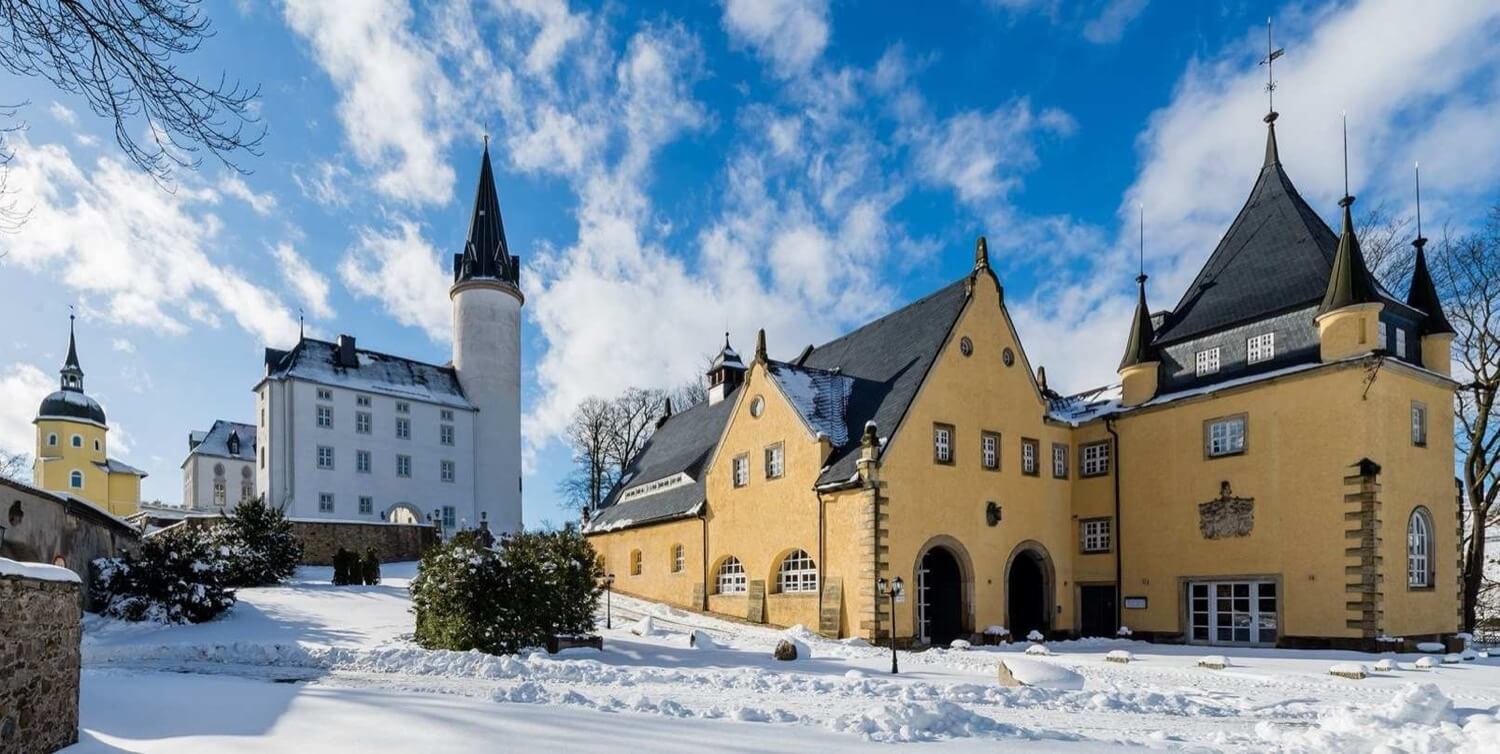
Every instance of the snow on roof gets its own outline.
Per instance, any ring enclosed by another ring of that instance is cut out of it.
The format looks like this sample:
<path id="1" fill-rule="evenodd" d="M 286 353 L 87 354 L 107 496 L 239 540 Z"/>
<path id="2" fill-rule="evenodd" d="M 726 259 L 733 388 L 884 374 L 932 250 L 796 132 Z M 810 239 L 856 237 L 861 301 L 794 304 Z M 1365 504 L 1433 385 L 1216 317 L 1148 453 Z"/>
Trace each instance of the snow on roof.
<path id="1" fill-rule="evenodd" d="M 356 350 L 357 367 L 339 366 L 337 359 L 338 346 L 334 343 L 305 338 L 290 351 L 266 349 L 267 379 L 294 378 L 347 389 L 381 394 L 466 409 L 474 408 L 465 396 L 454 369 L 448 365 L 437 365 L 361 349 Z"/>
<path id="2" fill-rule="evenodd" d="M 787 397 L 815 433 L 827 437 L 834 447 L 843 447 L 849 439 L 846 411 L 854 383 L 853 379 L 836 371 L 795 366 L 781 362 L 768 363 L 769 371 Z"/>
<path id="3" fill-rule="evenodd" d="M 48 564 L 20 562 L 0 557 L 0 576 L 12 576 L 47 581 L 81 583 L 79 576 L 73 570 Z"/>
<path id="4" fill-rule="evenodd" d="M 188 455 L 202 455 L 222 457 L 248 461 L 256 459 L 255 445 L 257 438 L 257 429 L 255 425 L 225 420 L 216 420 L 208 432 L 196 431 L 190 433 L 190 437 L 196 444 Z M 232 454 L 229 449 L 229 440 L 231 433 L 237 434 L 239 438 L 239 454 Z"/>

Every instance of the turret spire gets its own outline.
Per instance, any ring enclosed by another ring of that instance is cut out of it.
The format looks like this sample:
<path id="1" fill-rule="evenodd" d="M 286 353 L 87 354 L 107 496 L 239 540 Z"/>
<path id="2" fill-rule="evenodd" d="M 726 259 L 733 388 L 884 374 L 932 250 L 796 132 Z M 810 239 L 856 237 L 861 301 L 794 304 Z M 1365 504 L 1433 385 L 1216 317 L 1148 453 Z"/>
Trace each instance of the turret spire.
<path id="1" fill-rule="evenodd" d="M 1417 215 L 1417 236 L 1412 243 L 1415 248 L 1415 258 L 1413 274 L 1406 304 L 1426 314 L 1420 325 L 1420 335 L 1427 335 L 1455 332 L 1446 317 L 1433 280 L 1429 271 L 1425 255 L 1425 247 L 1427 240 L 1421 233 L 1420 196 L 1420 178 L 1419 165 L 1414 165 L 1416 187 Z"/>
<path id="2" fill-rule="evenodd" d="M 480 171 L 469 231 L 463 252 L 454 256 L 454 274 L 456 283 L 477 278 L 495 279 L 517 285 L 519 280 L 519 259 L 509 252 L 496 190 L 486 134 Z"/>
<path id="3" fill-rule="evenodd" d="M 1119 367 L 1121 370 L 1140 364 L 1155 361 L 1151 346 L 1155 334 L 1150 315 L 1144 287 L 1148 277 L 1144 272 L 1144 221 L 1143 204 L 1140 209 L 1139 237 L 1140 241 L 1139 256 L 1139 273 L 1136 279 L 1138 286 L 1138 301 L 1126 349 Z"/>
<path id="4" fill-rule="evenodd" d="M 82 392 L 84 372 L 81 368 L 77 353 L 74 326 L 76 315 L 72 312 L 73 308 L 70 304 L 69 327 L 69 345 L 65 363 L 60 372 L 61 378 L 60 383 L 61 389 Z"/>
<path id="5" fill-rule="evenodd" d="M 1368 269 L 1353 227 L 1351 207 L 1355 200 L 1348 190 L 1348 167 L 1347 120 L 1345 119 L 1344 133 L 1345 177 L 1345 195 L 1339 202 L 1342 209 L 1342 227 L 1337 249 L 1325 294 L 1317 313 L 1320 315 L 1352 305 L 1376 302 L 1380 301 L 1375 283 Z"/>

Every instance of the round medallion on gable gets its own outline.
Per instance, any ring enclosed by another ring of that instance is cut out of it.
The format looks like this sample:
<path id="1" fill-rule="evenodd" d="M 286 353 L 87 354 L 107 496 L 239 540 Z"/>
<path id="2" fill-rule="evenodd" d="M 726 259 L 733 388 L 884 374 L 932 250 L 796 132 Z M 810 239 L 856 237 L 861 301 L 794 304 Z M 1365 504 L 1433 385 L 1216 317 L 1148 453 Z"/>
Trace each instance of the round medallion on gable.
<path id="1" fill-rule="evenodd" d="M 1002 352 L 1002 360 L 1005 366 L 1009 367 L 1013 366 L 1015 359 L 1013 350 L 1007 346 Z"/>
<path id="2" fill-rule="evenodd" d="M 764 398 L 758 394 L 752 400 L 750 406 L 750 412 L 753 417 L 758 418 L 763 414 L 765 405 Z"/>
<path id="3" fill-rule="evenodd" d="M 960 340 L 960 350 L 963 356 L 967 357 L 971 355 L 973 351 L 973 344 L 970 338 L 964 335 Z"/>
<path id="4" fill-rule="evenodd" d="M 224 476 L 225 470 L 225 466 L 221 463 L 216 463 L 213 468 L 214 475 L 217 477 L 221 477 Z"/>

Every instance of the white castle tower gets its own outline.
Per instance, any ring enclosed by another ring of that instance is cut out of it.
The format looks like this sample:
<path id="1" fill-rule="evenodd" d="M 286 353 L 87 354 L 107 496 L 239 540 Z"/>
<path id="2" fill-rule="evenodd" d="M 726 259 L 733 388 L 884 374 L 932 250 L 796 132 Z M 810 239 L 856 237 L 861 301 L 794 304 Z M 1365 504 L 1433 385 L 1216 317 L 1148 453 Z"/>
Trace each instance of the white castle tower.
<path id="1" fill-rule="evenodd" d="M 474 501 L 481 520 L 470 525 L 486 526 L 496 534 L 519 531 L 522 525 L 520 446 L 521 307 L 525 300 L 519 288 L 520 259 L 509 253 L 486 141 L 470 227 L 464 251 L 454 257 L 454 284 L 450 291 L 454 318 L 453 365 L 468 400 L 476 407 L 473 463 Z"/>

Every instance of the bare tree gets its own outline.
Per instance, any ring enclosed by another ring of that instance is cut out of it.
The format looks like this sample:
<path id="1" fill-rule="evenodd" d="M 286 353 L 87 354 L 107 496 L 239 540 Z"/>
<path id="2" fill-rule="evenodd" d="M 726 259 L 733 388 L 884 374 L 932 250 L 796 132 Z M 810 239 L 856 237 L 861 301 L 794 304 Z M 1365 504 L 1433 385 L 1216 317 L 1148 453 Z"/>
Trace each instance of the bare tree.
<path id="1" fill-rule="evenodd" d="M 200 150 L 205 150 L 233 169 L 245 172 L 235 160 L 241 152 L 256 156 L 265 131 L 252 107 L 260 91 L 227 82 L 223 74 L 213 86 L 181 72 L 182 62 L 213 34 L 198 0 L 0 0 L 0 67 L 14 74 L 44 78 L 58 89 L 81 96 L 97 116 L 113 119 L 116 141 L 131 161 L 165 185 L 174 166 L 197 168 Z"/>
<path id="2" fill-rule="evenodd" d="M 0 449 L 0 478 L 5 478 L 25 482 L 29 481 L 29 473 L 32 464 L 29 455 L 22 453 L 11 453 Z"/>
<path id="3" fill-rule="evenodd" d="M 629 463 L 641 450 L 656 428 L 659 420 L 663 414 L 667 397 L 665 391 L 656 389 L 629 388 L 611 403 L 611 439 L 608 451 L 609 459 L 618 474 L 622 474 Z"/>
<path id="4" fill-rule="evenodd" d="M 618 472 L 610 457 L 610 446 L 613 436 L 613 410 L 610 403 L 600 398 L 592 397 L 580 404 L 574 413 L 565 432 L 565 439 L 572 452 L 573 470 L 559 483 L 558 491 L 569 505 L 580 510 L 591 510 L 598 507 L 618 479 Z"/>
<path id="5" fill-rule="evenodd" d="M 0 121 L 5 123 L 0 129 L 0 233 L 13 233 L 23 225 L 30 209 L 20 207 L 13 190 L 9 185 L 9 170 L 14 154 L 7 140 L 8 134 L 19 132 L 25 129 L 25 123 L 17 120 L 16 116 L 19 110 L 25 103 L 11 105 L 0 105 Z M 9 253 L 0 249 L 0 260 Z"/>

